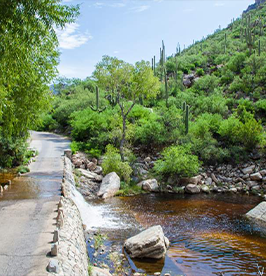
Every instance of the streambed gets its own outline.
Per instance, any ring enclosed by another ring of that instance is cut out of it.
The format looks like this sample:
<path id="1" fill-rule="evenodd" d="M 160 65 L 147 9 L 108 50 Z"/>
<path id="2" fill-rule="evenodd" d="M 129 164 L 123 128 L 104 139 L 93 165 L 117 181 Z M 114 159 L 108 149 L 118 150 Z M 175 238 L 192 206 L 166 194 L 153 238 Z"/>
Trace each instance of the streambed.
<path id="1" fill-rule="evenodd" d="M 150 194 L 133 197 L 113 198 L 105 202 L 97 201 L 92 202 L 92 208 L 101 209 L 101 215 L 105 218 L 102 224 L 91 228 L 107 235 L 109 239 L 105 240 L 105 247 L 117 250 L 123 255 L 123 242 L 127 238 L 150 226 L 160 224 L 163 228 L 165 234 L 169 239 L 171 244 L 166 257 L 164 261 L 142 261 L 130 260 L 126 255 L 127 261 L 122 265 L 130 267 L 131 272 L 144 272 L 152 276 L 155 272 L 170 273 L 174 275 L 199 276 L 224 274 L 225 275 L 257 275 L 257 265 L 266 267 L 266 238 L 261 229 L 244 219 L 243 215 L 261 201 L 258 197 L 251 196 L 212 194 L 214 195 L 192 195 Z M 94 263 L 93 250 L 88 243 L 88 249 L 90 257 Z M 97 260 L 101 261 L 107 257 L 108 253 L 103 253 Z"/>

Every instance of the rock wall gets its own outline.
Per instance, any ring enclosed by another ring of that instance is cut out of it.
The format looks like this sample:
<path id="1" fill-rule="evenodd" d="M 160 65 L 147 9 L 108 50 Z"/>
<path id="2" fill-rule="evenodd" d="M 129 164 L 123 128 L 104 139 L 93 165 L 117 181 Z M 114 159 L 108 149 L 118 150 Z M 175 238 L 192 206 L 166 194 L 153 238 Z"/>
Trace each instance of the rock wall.
<path id="1" fill-rule="evenodd" d="M 68 157 L 64 157 L 64 174 L 62 182 L 62 196 L 58 205 L 57 228 L 54 233 L 53 242 L 51 249 L 51 256 L 53 256 L 48 265 L 47 270 L 55 275 L 70 276 L 88 276 L 88 258 L 83 226 L 82 219 L 78 208 L 71 198 L 71 189 L 76 185 L 72 171 L 72 164 Z"/>

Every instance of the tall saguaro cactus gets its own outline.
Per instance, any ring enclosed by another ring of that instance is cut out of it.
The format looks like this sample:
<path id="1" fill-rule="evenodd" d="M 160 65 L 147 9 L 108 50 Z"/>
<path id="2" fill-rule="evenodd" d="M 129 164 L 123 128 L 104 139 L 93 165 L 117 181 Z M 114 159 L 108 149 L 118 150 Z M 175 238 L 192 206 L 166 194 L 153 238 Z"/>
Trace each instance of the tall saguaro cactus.
<path id="1" fill-rule="evenodd" d="M 227 35 L 225 32 L 224 41 L 224 55 L 226 53 L 227 45 Z"/>
<path id="2" fill-rule="evenodd" d="M 184 102 L 182 107 L 184 116 L 185 132 L 187 135 L 189 131 L 189 106 L 185 103 L 187 102 Z"/>
<path id="3" fill-rule="evenodd" d="M 96 107 L 90 106 L 90 108 L 94 111 L 101 113 L 102 112 L 107 108 L 105 107 L 102 109 L 99 108 L 99 89 L 97 85 L 96 87 Z"/>
<path id="4" fill-rule="evenodd" d="M 168 103 L 169 95 L 168 87 L 167 74 L 166 69 L 164 70 L 165 80 L 165 95 L 166 103 L 166 107 L 169 108 L 169 101 Z"/>

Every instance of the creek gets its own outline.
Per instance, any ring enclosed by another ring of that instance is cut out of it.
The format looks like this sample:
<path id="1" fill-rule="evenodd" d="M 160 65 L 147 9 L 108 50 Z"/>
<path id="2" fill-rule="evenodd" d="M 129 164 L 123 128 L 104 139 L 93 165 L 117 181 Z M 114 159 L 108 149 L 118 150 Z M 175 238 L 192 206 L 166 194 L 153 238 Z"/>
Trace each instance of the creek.
<path id="1" fill-rule="evenodd" d="M 86 202 L 82 195 L 73 187 L 73 199 L 79 208 L 84 222 L 92 233 L 100 231 L 109 237 L 103 242 L 107 250 L 96 258 L 98 262 L 106 261 L 111 251 L 117 251 L 126 257 L 122 265 L 130 270 L 130 275 L 134 272 L 142 272 L 152 276 L 155 272 L 169 273 L 173 275 L 199 276 L 212 275 L 248 275 L 257 275 L 257 266 L 266 267 L 266 236 L 261 228 L 250 223 L 243 215 L 258 204 L 262 199 L 252 196 L 223 194 L 199 195 L 149 194 L 132 197 L 117 197 L 104 201 L 97 200 Z M 123 250 L 123 244 L 126 239 L 138 233 L 145 228 L 158 224 L 162 226 L 165 234 L 171 242 L 165 260 L 156 261 L 152 260 L 131 260 Z M 46 190 L 47 180 L 41 176 L 35 178 L 23 177 L 13 179 L 13 175 L 4 173 L 0 176 L 2 185 L 6 184 L 8 179 L 12 179 L 12 185 L 5 191 L 0 200 L 11 200 L 26 199 L 50 196 L 58 192 L 56 188 Z M 94 252 L 88 242 L 88 251 L 92 264 L 95 260 Z"/>
<path id="2" fill-rule="evenodd" d="M 170 246 L 165 260 L 156 261 L 148 260 L 131 260 L 127 255 L 127 262 L 132 272 L 144 272 L 151 276 L 156 272 L 169 273 L 173 275 L 199 276 L 212 275 L 248 275 L 257 275 L 257 266 L 266 267 L 266 237 L 261 229 L 245 219 L 243 215 L 258 204 L 261 200 L 254 196 L 214 194 L 210 195 L 182 195 L 160 194 L 150 194 L 131 197 L 116 197 L 105 202 L 97 201 L 90 203 L 91 210 L 95 209 L 98 213 L 98 222 L 96 226 L 90 225 L 91 230 L 100 231 L 109 236 L 104 245 L 123 254 L 123 241 L 147 227 L 160 224 L 163 228 L 165 235 L 170 239 Z M 88 250 L 93 263 L 94 255 L 88 243 Z M 104 259 L 108 256 L 104 254 L 100 257 Z"/>

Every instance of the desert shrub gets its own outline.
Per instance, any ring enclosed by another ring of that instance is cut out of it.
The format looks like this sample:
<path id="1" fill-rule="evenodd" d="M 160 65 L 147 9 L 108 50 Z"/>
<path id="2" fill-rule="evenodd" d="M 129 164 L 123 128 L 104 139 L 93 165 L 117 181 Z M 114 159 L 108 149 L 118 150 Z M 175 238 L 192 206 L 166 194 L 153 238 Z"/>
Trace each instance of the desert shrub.
<path id="1" fill-rule="evenodd" d="M 130 180 L 130 176 L 132 172 L 132 168 L 130 166 L 128 162 L 123 162 L 121 161 L 121 157 L 118 150 L 113 146 L 109 144 L 106 148 L 106 153 L 105 153 L 102 165 L 103 170 L 104 174 L 107 174 L 112 172 L 116 172 L 120 177 L 122 179 L 128 184 Z"/>
<path id="2" fill-rule="evenodd" d="M 196 71 L 196 74 L 199 76 L 203 76 L 204 74 L 204 70 L 202 68 L 198 68 Z"/>
<path id="3" fill-rule="evenodd" d="M 108 143 L 110 139 L 108 133 L 110 130 L 110 121 L 112 117 L 112 110 L 107 110 L 101 113 L 95 112 L 88 108 L 87 109 L 73 113 L 71 117 L 72 136 L 76 141 L 81 142 L 86 142 L 88 148 L 96 148 L 103 149 Z"/>
<path id="4" fill-rule="evenodd" d="M 247 149 L 252 149 L 259 143 L 262 138 L 262 133 L 263 129 L 261 124 L 254 119 L 254 115 L 244 110 L 240 116 L 235 113 L 226 120 L 222 121 L 218 133 L 224 138 L 226 142 L 232 143 L 237 146 L 238 144 L 243 145 Z"/>
<path id="5" fill-rule="evenodd" d="M 245 64 L 246 55 L 243 53 L 237 53 L 233 56 L 232 56 L 227 64 L 227 68 L 228 68 L 233 72 L 237 74 L 241 74 L 240 73 Z"/>
<path id="6" fill-rule="evenodd" d="M 58 124 L 56 120 L 53 118 L 51 114 L 42 114 L 40 118 L 40 122 L 38 127 L 37 130 L 42 131 L 50 131 L 54 130 L 58 128 Z"/>
<path id="7" fill-rule="evenodd" d="M 234 79 L 234 74 L 231 70 L 227 69 L 224 69 L 222 72 L 222 77 L 221 75 L 220 82 L 221 84 L 225 84 L 227 85 L 231 83 Z"/>
<path id="8" fill-rule="evenodd" d="M 192 154 L 189 146 L 182 146 L 172 146 L 165 149 L 162 153 L 163 157 L 155 162 L 154 171 L 155 169 L 156 174 L 165 176 L 174 175 L 178 175 L 184 177 L 192 176 L 198 173 L 199 167 L 200 167 L 200 163 L 197 156 Z"/>
<path id="9" fill-rule="evenodd" d="M 212 164 L 217 162 L 221 162 L 228 157 L 228 151 L 219 147 L 218 142 L 213 136 L 213 134 L 216 134 L 218 130 L 221 123 L 222 119 L 221 115 L 217 114 L 213 114 L 205 113 L 198 117 L 195 121 L 191 123 L 189 134 L 189 140 L 191 144 L 191 148 L 194 153 L 198 155 L 200 159 L 206 163 Z"/>
<path id="10" fill-rule="evenodd" d="M 229 88 L 230 92 L 244 92 L 246 91 L 246 87 L 244 81 L 238 76 L 236 76 L 233 81 L 230 85 Z"/>
<path id="11" fill-rule="evenodd" d="M 223 96 L 223 95 L 219 90 L 215 89 L 215 92 L 209 96 L 208 97 L 201 95 L 197 97 L 191 107 L 194 112 L 194 115 L 198 115 L 204 113 L 209 113 L 216 114 L 216 113 L 220 114 L 224 116 L 228 112 L 228 108 L 226 104 L 226 100 Z"/>
<path id="12" fill-rule="evenodd" d="M 134 141 L 135 139 L 135 144 L 139 143 L 147 145 L 159 145 L 164 143 L 165 142 L 164 127 L 161 121 L 160 120 L 160 116 L 159 116 L 155 113 L 151 113 L 147 118 L 143 118 L 139 120 L 135 129 L 135 136 Z"/>
<path id="13" fill-rule="evenodd" d="M 262 99 L 258 101 L 257 101 L 255 105 L 256 110 L 260 111 L 261 112 L 266 112 L 266 99 Z"/>
<path id="14" fill-rule="evenodd" d="M 217 86 L 218 84 L 218 78 L 214 76 L 206 75 L 197 80 L 193 86 L 193 90 L 198 93 L 199 93 L 203 92 L 208 94 L 212 93 Z"/>
<path id="15" fill-rule="evenodd" d="M 27 147 L 26 140 L 27 136 L 23 137 L 12 137 L 6 138 L 2 137 L 0 132 L 0 167 L 12 167 L 17 166 L 21 164 L 23 164 L 23 162 L 27 153 Z"/>

